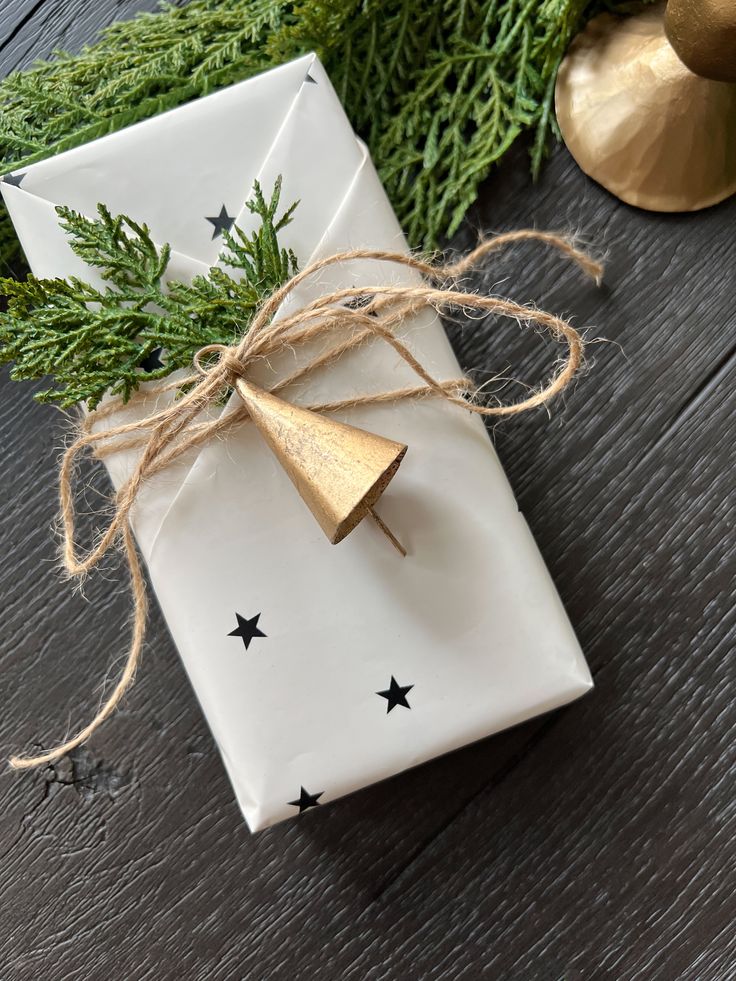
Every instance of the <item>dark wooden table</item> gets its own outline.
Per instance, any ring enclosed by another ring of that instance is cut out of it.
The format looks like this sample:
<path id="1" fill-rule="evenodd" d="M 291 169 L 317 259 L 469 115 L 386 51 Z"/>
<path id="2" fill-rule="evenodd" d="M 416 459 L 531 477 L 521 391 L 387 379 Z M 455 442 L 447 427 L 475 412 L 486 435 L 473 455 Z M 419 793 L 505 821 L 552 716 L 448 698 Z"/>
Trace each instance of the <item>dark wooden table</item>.
<path id="1" fill-rule="evenodd" d="M 573 315 L 596 338 L 589 372 L 548 419 L 542 411 L 496 428 L 498 450 L 587 653 L 598 686 L 589 697 L 563 710 L 434 762 L 331 806 L 309 821 L 292 821 L 252 837 L 241 819 L 211 738 L 161 619 L 154 614 L 144 670 L 123 709 L 85 751 L 41 772 L 0 778 L 0 980 L 5 981 L 220 981 L 245 978 L 396 979 L 691 979 L 715 981 L 736 977 L 734 674 L 734 385 L 736 381 L 736 199 L 698 215 L 662 216 L 633 211 L 587 180 L 560 147 L 534 187 L 520 149 L 490 178 L 457 246 L 470 245 L 479 227 L 487 231 L 529 226 L 574 228 L 608 254 L 605 288 L 599 291 L 534 247 L 524 247 L 488 274 L 515 298 Z M 90 581 L 85 602 L 56 576 L 49 527 L 54 511 L 53 474 L 61 432 L 55 410 L 32 403 L 29 388 L 11 385 L 3 374 L 1 391 L 0 746 L 3 754 L 60 736 L 70 722 L 88 718 L 103 671 L 124 649 L 128 596 L 108 576 Z M 137 0 L 5 0 L 0 11 L 0 73 L 60 46 L 77 47 L 105 22 L 154 4 Z M 541 378 L 550 354 L 541 342 L 490 320 L 481 331 L 455 333 L 456 348 L 465 366 L 488 365 L 534 380 Z"/>

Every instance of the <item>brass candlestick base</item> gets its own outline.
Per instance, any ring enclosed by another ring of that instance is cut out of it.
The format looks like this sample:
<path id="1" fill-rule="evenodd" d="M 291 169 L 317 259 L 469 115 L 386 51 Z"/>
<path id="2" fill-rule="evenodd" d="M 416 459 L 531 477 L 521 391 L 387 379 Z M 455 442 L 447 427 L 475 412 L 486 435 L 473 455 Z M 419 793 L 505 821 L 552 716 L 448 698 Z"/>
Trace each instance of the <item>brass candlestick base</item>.
<path id="1" fill-rule="evenodd" d="M 664 8 L 658 7 L 624 19 L 605 14 L 595 18 L 575 40 L 560 68 L 555 92 L 557 117 L 564 141 L 582 170 L 625 202 L 648 210 L 666 212 L 698 210 L 713 205 L 736 192 L 736 84 L 704 78 L 687 68 L 664 33 Z M 690 2 L 688 9 L 693 12 L 698 3 Z"/>

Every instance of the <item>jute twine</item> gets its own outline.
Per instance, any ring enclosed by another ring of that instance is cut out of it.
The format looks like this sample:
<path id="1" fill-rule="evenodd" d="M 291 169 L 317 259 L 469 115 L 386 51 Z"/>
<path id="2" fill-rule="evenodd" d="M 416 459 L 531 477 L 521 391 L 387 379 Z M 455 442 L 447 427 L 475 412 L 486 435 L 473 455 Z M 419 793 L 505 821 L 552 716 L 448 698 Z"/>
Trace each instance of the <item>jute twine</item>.
<path id="1" fill-rule="evenodd" d="M 548 403 L 568 386 L 583 360 L 583 338 L 568 322 L 552 314 L 497 297 L 462 291 L 456 281 L 489 254 L 523 240 L 534 240 L 554 247 L 599 283 L 603 267 L 561 235 L 524 229 L 489 239 L 454 264 L 431 264 L 411 255 L 387 251 L 349 250 L 318 260 L 302 270 L 263 303 L 246 334 L 232 346 L 210 345 L 197 352 L 190 375 L 154 386 L 153 395 L 176 390 L 179 396 L 147 417 L 123 424 L 104 425 L 123 405 L 115 399 L 86 416 L 62 458 L 59 481 L 63 565 L 70 576 L 82 580 L 113 547 L 120 547 L 128 567 L 133 601 L 132 637 L 122 674 L 91 722 L 66 741 L 36 756 L 10 758 L 11 767 L 24 769 L 52 763 L 88 740 L 117 707 L 133 680 L 140 661 L 145 636 L 148 605 L 145 580 L 130 525 L 131 512 L 145 483 L 192 449 L 247 421 L 246 407 L 214 417 L 203 417 L 204 410 L 220 405 L 238 376 L 245 376 L 256 362 L 330 334 L 337 342 L 270 388 L 278 393 L 373 338 L 388 344 L 419 378 L 419 385 L 304 406 L 321 413 L 361 406 L 435 397 L 485 417 L 513 416 Z M 545 330 L 568 350 L 546 384 L 519 402 L 483 405 L 470 378 L 436 380 L 396 335 L 396 327 L 428 307 L 440 312 L 451 309 L 498 314 Z M 131 447 L 142 450 L 133 472 L 113 497 L 113 515 L 91 549 L 81 552 L 76 543 L 76 465 L 81 454 L 92 452 L 98 459 Z M 285 317 L 273 319 L 286 298 L 300 283 L 330 266 L 357 260 L 387 262 L 415 270 L 423 279 L 415 285 L 385 285 L 340 289 L 321 296 Z"/>

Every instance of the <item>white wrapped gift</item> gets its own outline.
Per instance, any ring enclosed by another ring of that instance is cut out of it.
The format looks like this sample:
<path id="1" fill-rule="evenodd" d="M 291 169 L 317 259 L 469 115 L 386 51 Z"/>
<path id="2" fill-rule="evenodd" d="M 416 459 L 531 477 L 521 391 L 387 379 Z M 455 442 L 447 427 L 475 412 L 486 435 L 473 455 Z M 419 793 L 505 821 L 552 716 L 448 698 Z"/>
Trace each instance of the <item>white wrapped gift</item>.
<path id="1" fill-rule="evenodd" d="M 479 417 L 435 399 L 351 408 L 338 418 L 410 446 L 399 472 L 380 501 L 380 513 L 410 551 L 402 560 L 370 522 L 363 522 L 341 545 L 330 545 L 254 427 L 246 423 L 150 481 L 132 522 L 160 605 L 222 756 L 249 827 L 260 829 L 570 701 L 593 685 L 577 640 Z M 356 138 L 317 57 L 310 55 L 109 136 L 28 167 L 0 186 L 32 270 L 37 276 L 100 278 L 72 253 L 53 208 L 64 203 L 93 218 L 98 202 L 148 224 L 155 241 L 172 245 L 171 277 L 187 279 L 217 263 L 222 241 L 215 218 L 251 229 L 256 221 L 244 205 L 257 178 L 267 196 L 278 175 L 283 175 L 282 203 L 300 202 L 280 241 L 295 251 L 301 267 L 319 257 L 351 248 L 402 250 L 407 247 L 364 145 Z M 318 402 L 416 384 L 416 378 L 390 347 L 376 341 L 301 382 L 297 400 Z M 405 341 L 436 378 L 455 378 L 461 374 L 438 318 L 425 313 L 404 327 Z M 390 266 L 354 262 L 328 269 L 292 297 L 295 306 L 328 289 L 411 280 L 411 274 Z M 112 482 L 119 487 L 135 461 L 131 450 L 107 460 Z"/>

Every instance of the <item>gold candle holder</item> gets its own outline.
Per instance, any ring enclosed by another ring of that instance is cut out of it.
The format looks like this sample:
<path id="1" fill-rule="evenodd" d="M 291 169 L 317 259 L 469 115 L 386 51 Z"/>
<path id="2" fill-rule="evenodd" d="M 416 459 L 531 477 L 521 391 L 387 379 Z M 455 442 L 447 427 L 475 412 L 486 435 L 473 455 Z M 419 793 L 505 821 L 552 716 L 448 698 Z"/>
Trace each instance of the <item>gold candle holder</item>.
<path id="1" fill-rule="evenodd" d="M 625 202 L 654 212 L 696 211 L 715 204 L 736 192 L 736 4 L 733 0 L 671 0 L 666 9 L 661 5 L 625 19 L 606 14 L 596 17 L 574 41 L 559 70 L 555 95 L 557 117 L 564 142 L 583 171 Z"/>

